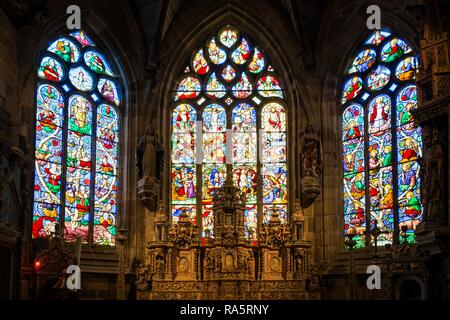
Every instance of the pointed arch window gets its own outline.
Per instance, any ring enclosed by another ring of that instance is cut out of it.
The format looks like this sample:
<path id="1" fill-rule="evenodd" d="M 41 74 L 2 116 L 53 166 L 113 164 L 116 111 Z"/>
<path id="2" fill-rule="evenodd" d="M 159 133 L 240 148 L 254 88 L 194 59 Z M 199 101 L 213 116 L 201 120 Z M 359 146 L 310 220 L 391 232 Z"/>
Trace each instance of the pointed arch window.
<path id="1" fill-rule="evenodd" d="M 272 210 L 278 210 L 284 224 L 287 219 L 288 184 L 287 153 L 287 112 L 284 100 L 284 91 L 274 70 L 269 63 L 269 58 L 262 49 L 254 44 L 248 37 L 229 24 L 210 37 L 193 52 L 189 65 L 179 79 L 174 93 L 171 132 L 172 145 L 171 162 L 171 197 L 172 221 L 176 222 L 180 214 L 186 214 L 201 228 L 203 244 L 214 237 L 213 230 L 212 198 L 215 190 L 223 185 L 227 177 L 231 175 L 233 182 L 247 196 L 245 216 L 245 231 L 247 239 L 256 243 L 258 224 L 269 221 Z"/>
<path id="2" fill-rule="evenodd" d="M 66 241 L 72 241 L 81 236 L 82 242 L 103 245 L 115 245 L 116 221 L 118 211 L 119 171 L 119 145 L 122 99 L 120 78 L 104 53 L 82 29 L 55 38 L 40 55 L 37 75 L 38 79 L 36 90 L 35 165 L 34 196 L 32 238 L 47 238 L 55 231 L 55 225 L 59 224 L 63 230 Z"/>
<path id="3" fill-rule="evenodd" d="M 345 73 L 341 100 L 342 122 L 343 178 L 344 212 L 344 235 L 353 234 L 356 241 L 356 247 L 362 247 L 373 244 L 374 239 L 369 233 L 376 225 L 383 233 L 378 238 L 378 244 L 397 242 L 402 232 L 409 242 L 414 242 L 414 234 L 416 226 L 422 219 L 422 210 L 420 192 L 420 183 L 418 158 L 422 156 L 422 139 L 420 127 L 416 126 L 411 111 L 417 107 L 417 89 L 415 83 L 418 61 L 416 53 L 406 41 L 386 30 L 377 30 L 361 45 Z"/>

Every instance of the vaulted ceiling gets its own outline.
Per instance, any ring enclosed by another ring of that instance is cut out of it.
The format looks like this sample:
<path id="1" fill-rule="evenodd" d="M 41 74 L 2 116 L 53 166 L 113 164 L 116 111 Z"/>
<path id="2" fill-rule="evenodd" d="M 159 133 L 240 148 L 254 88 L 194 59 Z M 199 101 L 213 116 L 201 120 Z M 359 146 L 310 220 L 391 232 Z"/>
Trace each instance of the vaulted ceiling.
<path id="1" fill-rule="evenodd" d="M 315 44 L 327 2 L 326 0 L 305 0 L 300 2 L 295 0 L 266 0 L 275 8 L 283 11 L 301 46 L 299 54 L 305 56 L 308 63 L 314 63 L 312 51 L 314 50 Z M 189 5 L 193 1 L 179 0 L 170 0 L 166 1 L 154 0 L 132 0 L 132 8 L 138 20 L 146 39 L 149 58 L 150 60 L 159 42 L 164 36 L 177 14 L 185 5 Z M 238 5 L 240 4 L 234 0 L 219 0 L 225 4 L 234 3 Z M 257 3 L 264 0 L 251 0 Z"/>

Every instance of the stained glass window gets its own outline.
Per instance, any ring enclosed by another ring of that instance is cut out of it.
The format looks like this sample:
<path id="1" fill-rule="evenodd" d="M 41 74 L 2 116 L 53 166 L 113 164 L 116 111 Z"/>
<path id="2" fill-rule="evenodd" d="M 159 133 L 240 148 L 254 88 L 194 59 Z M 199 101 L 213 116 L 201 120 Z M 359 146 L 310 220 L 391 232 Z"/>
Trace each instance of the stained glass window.
<path id="1" fill-rule="evenodd" d="M 374 32 L 357 52 L 346 72 L 343 82 L 342 101 L 342 139 L 344 214 L 344 235 L 353 234 L 356 241 L 356 247 L 362 247 L 373 244 L 375 239 L 371 231 L 376 226 L 383 232 L 378 238 L 378 246 L 399 241 L 400 232 L 406 232 L 406 237 L 409 242 L 414 242 L 414 234 L 416 226 L 422 219 L 422 208 L 420 198 L 420 183 L 418 158 L 422 155 L 422 140 L 420 128 L 416 126 L 411 111 L 417 107 L 417 90 L 414 82 L 417 70 L 417 57 L 407 42 L 393 35 L 388 30 Z"/>
<path id="2" fill-rule="evenodd" d="M 188 67 L 184 68 L 177 85 L 173 100 L 174 105 L 172 111 L 171 193 L 172 221 L 176 223 L 181 214 L 187 215 L 195 224 L 199 224 L 203 244 L 214 237 L 213 195 L 216 190 L 224 185 L 227 177 L 246 195 L 246 204 L 244 216 L 245 234 L 249 242 L 257 243 L 258 224 L 267 223 L 275 210 L 279 213 L 282 221 L 286 224 L 288 211 L 287 164 L 287 110 L 283 100 L 284 90 L 273 68 L 268 64 L 269 58 L 260 47 L 255 47 L 251 39 L 232 26 L 227 25 L 206 40 L 204 44 L 194 50 Z"/>
<path id="3" fill-rule="evenodd" d="M 39 60 L 38 81 L 36 92 L 36 128 L 34 200 L 32 234 L 33 238 L 46 238 L 55 232 L 56 223 L 61 225 L 66 241 L 75 241 L 79 236 L 86 243 L 101 245 L 115 245 L 116 221 L 118 210 L 119 149 L 120 121 L 119 107 L 121 100 L 120 80 L 106 57 L 96 46 L 93 41 L 82 29 L 53 40 Z"/>

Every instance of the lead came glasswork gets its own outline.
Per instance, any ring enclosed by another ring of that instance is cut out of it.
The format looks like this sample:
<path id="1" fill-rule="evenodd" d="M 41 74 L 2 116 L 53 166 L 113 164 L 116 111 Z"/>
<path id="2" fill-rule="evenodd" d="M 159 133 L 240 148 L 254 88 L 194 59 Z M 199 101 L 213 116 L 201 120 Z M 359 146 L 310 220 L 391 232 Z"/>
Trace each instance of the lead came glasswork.
<path id="1" fill-rule="evenodd" d="M 116 84 L 112 81 L 108 79 L 102 78 L 100 78 L 98 82 L 98 87 L 97 85 L 98 90 L 105 100 L 116 105 L 119 105 L 120 102 L 119 95 Z"/>
<path id="2" fill-rule="evenodd" d="M 406 42 L 401 39 L 395 37 L 390 40 L 386 42 L 381 51 L 381 61 L 388 63 L 394 61 L 398 59 L 404 55 L 409 53 L 413 50 L 406 44 Z"/>
<path id="3" fill-rule="evenodd" d="M 249 65 L 248 64 L 248 69 L 251 73 L 255 74 L 259 73 L 264 69 L 265 65 L 265 60 L 263 55 L 255 46 L 253 57 Z"/>
<path id="4" fill-rule="evenodd" d="M 103 55 L 98 52 L 94 50 L 90 50 L 85 52 L 84 57 L 85 62 L 87 66 L 97 73 L 100 74 L 105 74 L 111 76 L 113 75 L 112 71 L 106 59 Z"/>
<path id="5" fill-rule="evenodd" d="M 362 85 L 362 80 L 359 76 L 355 76 L 347 80 L 347 81 L 344 85 L 344 89 L 342 95 L 342 104 L 346 103 L 346 102 L 355 98 L 359 96 L 363 88 Z"/>
<path id="6" fill-rule="evenodd" d="M 45 56 L 47 57 L 42 58 L 38 72 L 38 75 L 40 78 L 52 81 L 57 82 L 61 81 L 64 76 L 64 72 L 61 64 L 55 59 L 51 57 Z"/>
<path id="7" fill-rule="evenodd" d="M 260 95 L 264 97 L 274 97 L 283 98 L 283 93 L 280 86 L 279 82 L 275 77 L 271 76 L 263 76 L 257 83 L 257 89 Z"/>
<path id="8" fill-rule="evenodd" d="M 82 47 L 91 46 L 95 46 L 95 45 L 91 38 L 82 30 L 78 31 L 77 31 L 70 33 L 71 36 L 75 38 Z"/>
<path id="9" fill-rule="evenodd" d="M 405 81 L 415 79 L 417 70 L 417 62 L 415 57 L 407 57 L 399 63 L 397 67 L 395 72 L 397 79 L 401 81 Z"/>
<path id="10" fill-rule="evenodd" d="M 74 87 L 78 90 L 83 91 L 89 91 L 93 90 L 94 86 L 94 80 L 93 78 L 87 70 L 80 66 L 80 67 L 75 68 L 71 68 L 69 72 L 69 77 L 70 81 Z"/>
<path id="11" fill-rule="evenodd" d="M 78 48 L 71 39 L 70 39 L 66 37 L 62 37 L 51 43 L 47 50 L 57 55 L 64 61 L 68 63 L 74 63 L 78 61 L 80 54 L 80 52 Z"/>
<path id="12" fill-rule="evenodd" d="M 236 76 L 236 72 L 234 68 L 232 66 L 228 65 L 223 69 L 222 74 L 223 79 L 227 82 L 230 82 L 234 80 Z"/>
<path id="13" fill-rule="evenodd" d="M 215 38 L 212 38 L 207 46 L 208 48 L 209 57 L 213 64 L 219 65 L 225 62 L 226 60 L 226 52 L 216 43 Z"/>
<path id="14" fill-rule="evenodd" d="M 378 246 L 399 240 L 394 238 L 394 231 L 400 232 L 402 225 L 407 228 L 407 237 L 409 242 L 414 242 L 415 228 L 422 218 L 422 209 L 420 201 L 420 168 L 417 160 L 422 156 L 422 136 L 421 129 L 415 125 L 411 111 L 417 107 L 417 96 L 416 87 L 414 83 L 417 66 L 417 61 L 411 48 L 405 41 L 384 30 L 376 30 L 359 50 L 348 72 L 352 74 L 350 78 L 346 78 L 342 94 L 342 129 L 344 204 L 344 236 L 355 234 L 356 248 L 363 247 L 367 244 L 374 245 L 374 237 L 366 239 L 369 229 L 376 226 L 385 233 L 378 237 Z M 395 225 L 396 218 L 400 224 Z"/>
<path id="15" fill-rule="evenodd" d="M 220 40 L 222 44 L 229 48 L 231 47 L 237 42 L 239 33 L 238 32 L 234 27 L 228 26 L 223 29 L 223 30 L 220 34 Z"/>
<path id="16" fill-rule="evenodd" d="M 171 203 L 172 221 L 176 223 L 181 215 L 186 215 L 196 224 L 200 222 L 201 242 L 205 246 L 213 237 L 214 224 L 213 197 L 216 190 L 224 185 L 228 174 L 235 186 L 239 188 L 246 197 L 246 209 L 244 215 L 245 237 L 256 245 L 258 238 L 258 223 L 268 222 L 274 211 L 278 212 L 282 223 L 286 223 L 288 218 L 287 111 L 282 101 L 284 97 L 281 84 L 269 62 L 269 57 L 263 54 L 262 48 L 250 46 L 251 40 L 246 36 L 242 36 L 236 28 L 228 25 L 218 31 L 217 36 L 208 38 L 201 49 L 194 51 L 189 64 L 193 67 L 180 72 L 183 76 L 177 85 L 173 99 L 171 131 Z M 197 141 L 198 131 L 201 130 L 201 141 Z M 265 141 L 258 147 L 258 140 Z M 201 120 L 201 126 L 198 126 L 197 120 Z M 231 136 L 227 132 L 230 128 L 232 132 Z M 261 123 L 260 129 L 256 123 Z"/>
<path id="17" fill-rule="evenodd" d="M 370 91 L 377 91 L 381 89 L 387 85 L 389 81 L 391 73 L 389 69 L 383 66 L 378 66 L 376 69 L 369 73 L 369 74 L 366 81 L 367 81 L 367 85 Z"/>
<path id="18" fill-rule="evenodd" d="M 242 38 L 241 43 L 235 50 L 231 55 L 231 60 L 236 64 L 240 65 L 245 63 L 249 57 L 250 53 L 250 46 L 245 38 Z"/>
<path id="19" fill-rule="evenodd" d="M 194 99 L 195 98 L 199 96 L 201 90 L 201 86 L 199 81 L 197 78 L 191 77 L 187 77 L 183 79 L 182 79 L 178 86 L 176 96 L 175 94 L 174 100 Z"/>
<path id="20" fill-rule="evenodd" d="M 253 90 L 253 86 L 250 81 L 245 72 L 242 72 L 240 79 L 238 81 L 232 88 L 233 95 L 237 98 L 243 99 L 248 97 L 252 94 Z"/>
<path id="21" fill-rule="evenodd" d="M 208 80 L 206 87 L 207 96 L 213 99 L 219 99 L 225 96 L 226 94 L 226 89 L 224 85 L 218 80 L 215 73 L 212 73 Z"/>
<path id="22" fill-rule="evenodd" d="M 364 72 L 370 68 L 375 62 L 376 58 L 376 54 L 375 50 L 371 49 L 365 49 L 359 53 L 355 58 L 352 64 L 352 66 L 348 72 L 349 74 L 357 72 Z"/>
<path id="23" fill-rule="evenodd" d="M 107 78 L 113 74 L 113 70 L 104 55 L 98 50 L 91 50 L 95 45 L 90 37 L 81 29 L 66 36 L 60 37 L 49 45 L 48 50 L 57 56 L 50 56 L 43 53 L 38 72 L 39 78 L 55 82 L 54 86 L 38 83 L 36 95 L 36 105 L 35 178 L 32 234 L 33 238 L 48 238 L 55 230 L 56 224 L 61 220 L 65 241 L 74 241 L 80 236 L 83 242 L 111 246 L 115 245 L 115 227 L 118 211 L 119 149 L 120 133 L 119 129 L 120 115 L 111 104 L 120 105 L 119 81 Z M 63 132 L 65 116 L 68 120 L 67 132 Z M 98 79 L 95 73 L 103 74 L 105 78 Z M 93 94 L 96 89 L 101 95 Z M 88 238 L 91 231 L 94 238 Z M 95 101 L 90 99 L 95 95 Z M 97 118 L 93 119 L 96 112 Z"/>
<path id="24" fill-rule="evenodd" d="M 200 49 L 195 53 L 193 61 L 193 66 L 194 70 L 197 74 L 202 75 L 206 74 L 209 70 L 209 66 L 205 58 L 203 53 L 203 49 Z"/>
<path id="25" fill-rule="evenodd" d="M 364 110 L 362 106 L 357 104 L 352 104 L 347 107 L 343 113 L 342 120 L 342 133 L 343 135 L 342 137 L 343 141 L 356 138 L 360 137 L 364 135 Z"/>

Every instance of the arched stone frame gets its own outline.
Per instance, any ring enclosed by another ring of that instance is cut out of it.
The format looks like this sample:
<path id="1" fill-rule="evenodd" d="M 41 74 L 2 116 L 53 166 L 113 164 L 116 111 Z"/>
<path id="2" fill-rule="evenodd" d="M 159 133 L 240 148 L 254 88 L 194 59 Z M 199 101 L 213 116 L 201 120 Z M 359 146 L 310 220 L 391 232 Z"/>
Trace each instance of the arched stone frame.
<path id="1" fill-rule="evenodd" d="M 286 38 L 274 36 L 275 32 L 264 29 L 264 22 L 258 14 L 251 16 L 245 14 L 244 9 L 229 5 L 223 6 L 219 4 L 208 8 L 206 12 L 202 11 L 203 18 L 193 15 L 191 20 L 192 26 L 175 21 L 171 26 L 166 35 L 167 43 L 163 42 L 163 56 L 165 56 L 163 69 L 157 90 L 158 101 L 154 106 L 155 112 L 153 118 L 161 122 L 161 129 L 159 133 L 162 139 L 165 150 L 170 150 L 170 123 L 173 92 L 176 82 L 193 51 L 199 44 L 204 42 L 211 34 L 228 24 L 232 25 L 252 39 L 254 44 L 264 49 L 271 61 L 281 83 L 286 90 L 284 99 L 288 109 L 288 162 L 289 179 L 288 194 L 288 208 L 292 213 L 294 201 L 300 194 L 299 164 L 298 159 L 299 148 L 297 144 L 302 126 L 300 119 L 305 120 L 303 103 L 296 74 L 300 68 L 300 61 L 295 61 L 295 48 L 283 53 L 283 45 L 295 44 L 295 39 L 289 44 L 290 37 L 287 29 L 282 30 Z M 164 178 L 162 189 L 163 202 L 168 214 L 170 195 L 169 191 L 170 181 L 169 168 L 170 154 L 165 153 Z M 194 10 L 200 8 L 186 8 L 186 15 L 192 14 Z M 183 26 L 179 29 L 176 28 L 177 22 Z M 171 52 L 167 57 L 165 52 Z"/>
<path id="2" fill-rule="evenodd" d="M 130 161 L 130 145 L 135 144 L 128 129 L 135 126 L 129 124 L 133 119 L 132 115 L 136 107 L 137 95 L 136 76 L 134 71 L 133 62 L 129 60 L 123 46 L 111 29 L 107 19 L 99 16 L 92 11 L 83 11 L 82 29 L 92 38 L 96 45 L 105 55 L 120 79 L 121 103 L 116 109 L 120 115 L 119 160 L 119 172 L 118 213 L 115 227 L 127 226 L 129 218 L 126 213 L 130 206 L 130 195 L 133 191 L 129 182 L 133 177 L 135 164 Z M 68 34 L 72 31 L 66 28 L 67 15 L 60 15 L 53 18 L 52 23 L 44 25 L 43 30 L 34 30 L 29 39 L 24 44 L 24 53 L 22 58 L 25 62 L 23 70 L 28 71 L 24 78 L 20 103 L 30 111 L 26 113 L 26 121 L 28 128 L 28 149 L 31 154 L 30 163 L 34 163 L 34 156 L 36 104 L 35 93 L 38 81 L 37 72 L 39 65 L 39 58 L 48 46 L 48 41 L 60 35 Z M 24 266 L 31 262 L 31 217 L 33 208 L 30 201 L 26 215 L 26 221 L 24 221 L 25 247 L 23 251 L 22 264 Z M 83 251 L 95 252 L 113 256 L 116 255 L 116 246 L 111 247 L 83 245 Z M 33 190 L 34 166 L 32 164 L 28 176 L 27 183 L 29 190 Z M 115 269 L 113 263 L 111 271 Z"/>
<path id="3" fill-rule="evenodd" d="M 403 284 L 407 281 L 411 281 L 415 282 L 419 285 L 421 292 L 421 296 L 420 300 L 426 300 L 427 296 L 427 293 L 426 286 L 423 279 L 420 276 L 412 274 L 410 275 L 404 275 L 400 277 L 396 280 L 394 290 L 394 294 L 395 300 L 400 300 L 401 296 L 401 288 Z"/>
<path id="4" fill-rule="evenodd" d="M 366 7 L 360 5 L 355 2 L 342 4 L 338 1 L 328 8 L 327 15 L 332 16 L 332 12 L 338 12 L 339 15 L 322 26 L 321 35 L 327 35 L 319 39 L 319 47 L 328 48 L 317 53 L 326 63 L 321 71 L 323 75 L 323 85 L 321 89 L 323 114 L 330 114 L 330 117 L 322 117 L 324 153 L 324 181 L 323 197 L 325 204 L 323 210 L 324 220 L 322 241 L 324 262 L 332 263 L 340 251 L 342 253 L 345 249 L 343 233 L 344 228 L 342 179 L 343 173 L 342 159 L 341 128 L 341 96 L 344 72 L 356 51 L 373 31 L 365 28 L 368 15 L 365 12 Z M 406 13 L 402 16 L 396 14 L 394 10 L 386 10 L 396 4 L 387 4 L 382 10 L 382 27 L 392 31 L 396 35 L 406 40 L 412 47 L 414 51 L 418 54 L 417 40 L 420 36 L 420 31 L 417 25 L 413 24 Z M 363 26 L 363 29 L 354 26 Z"/>

